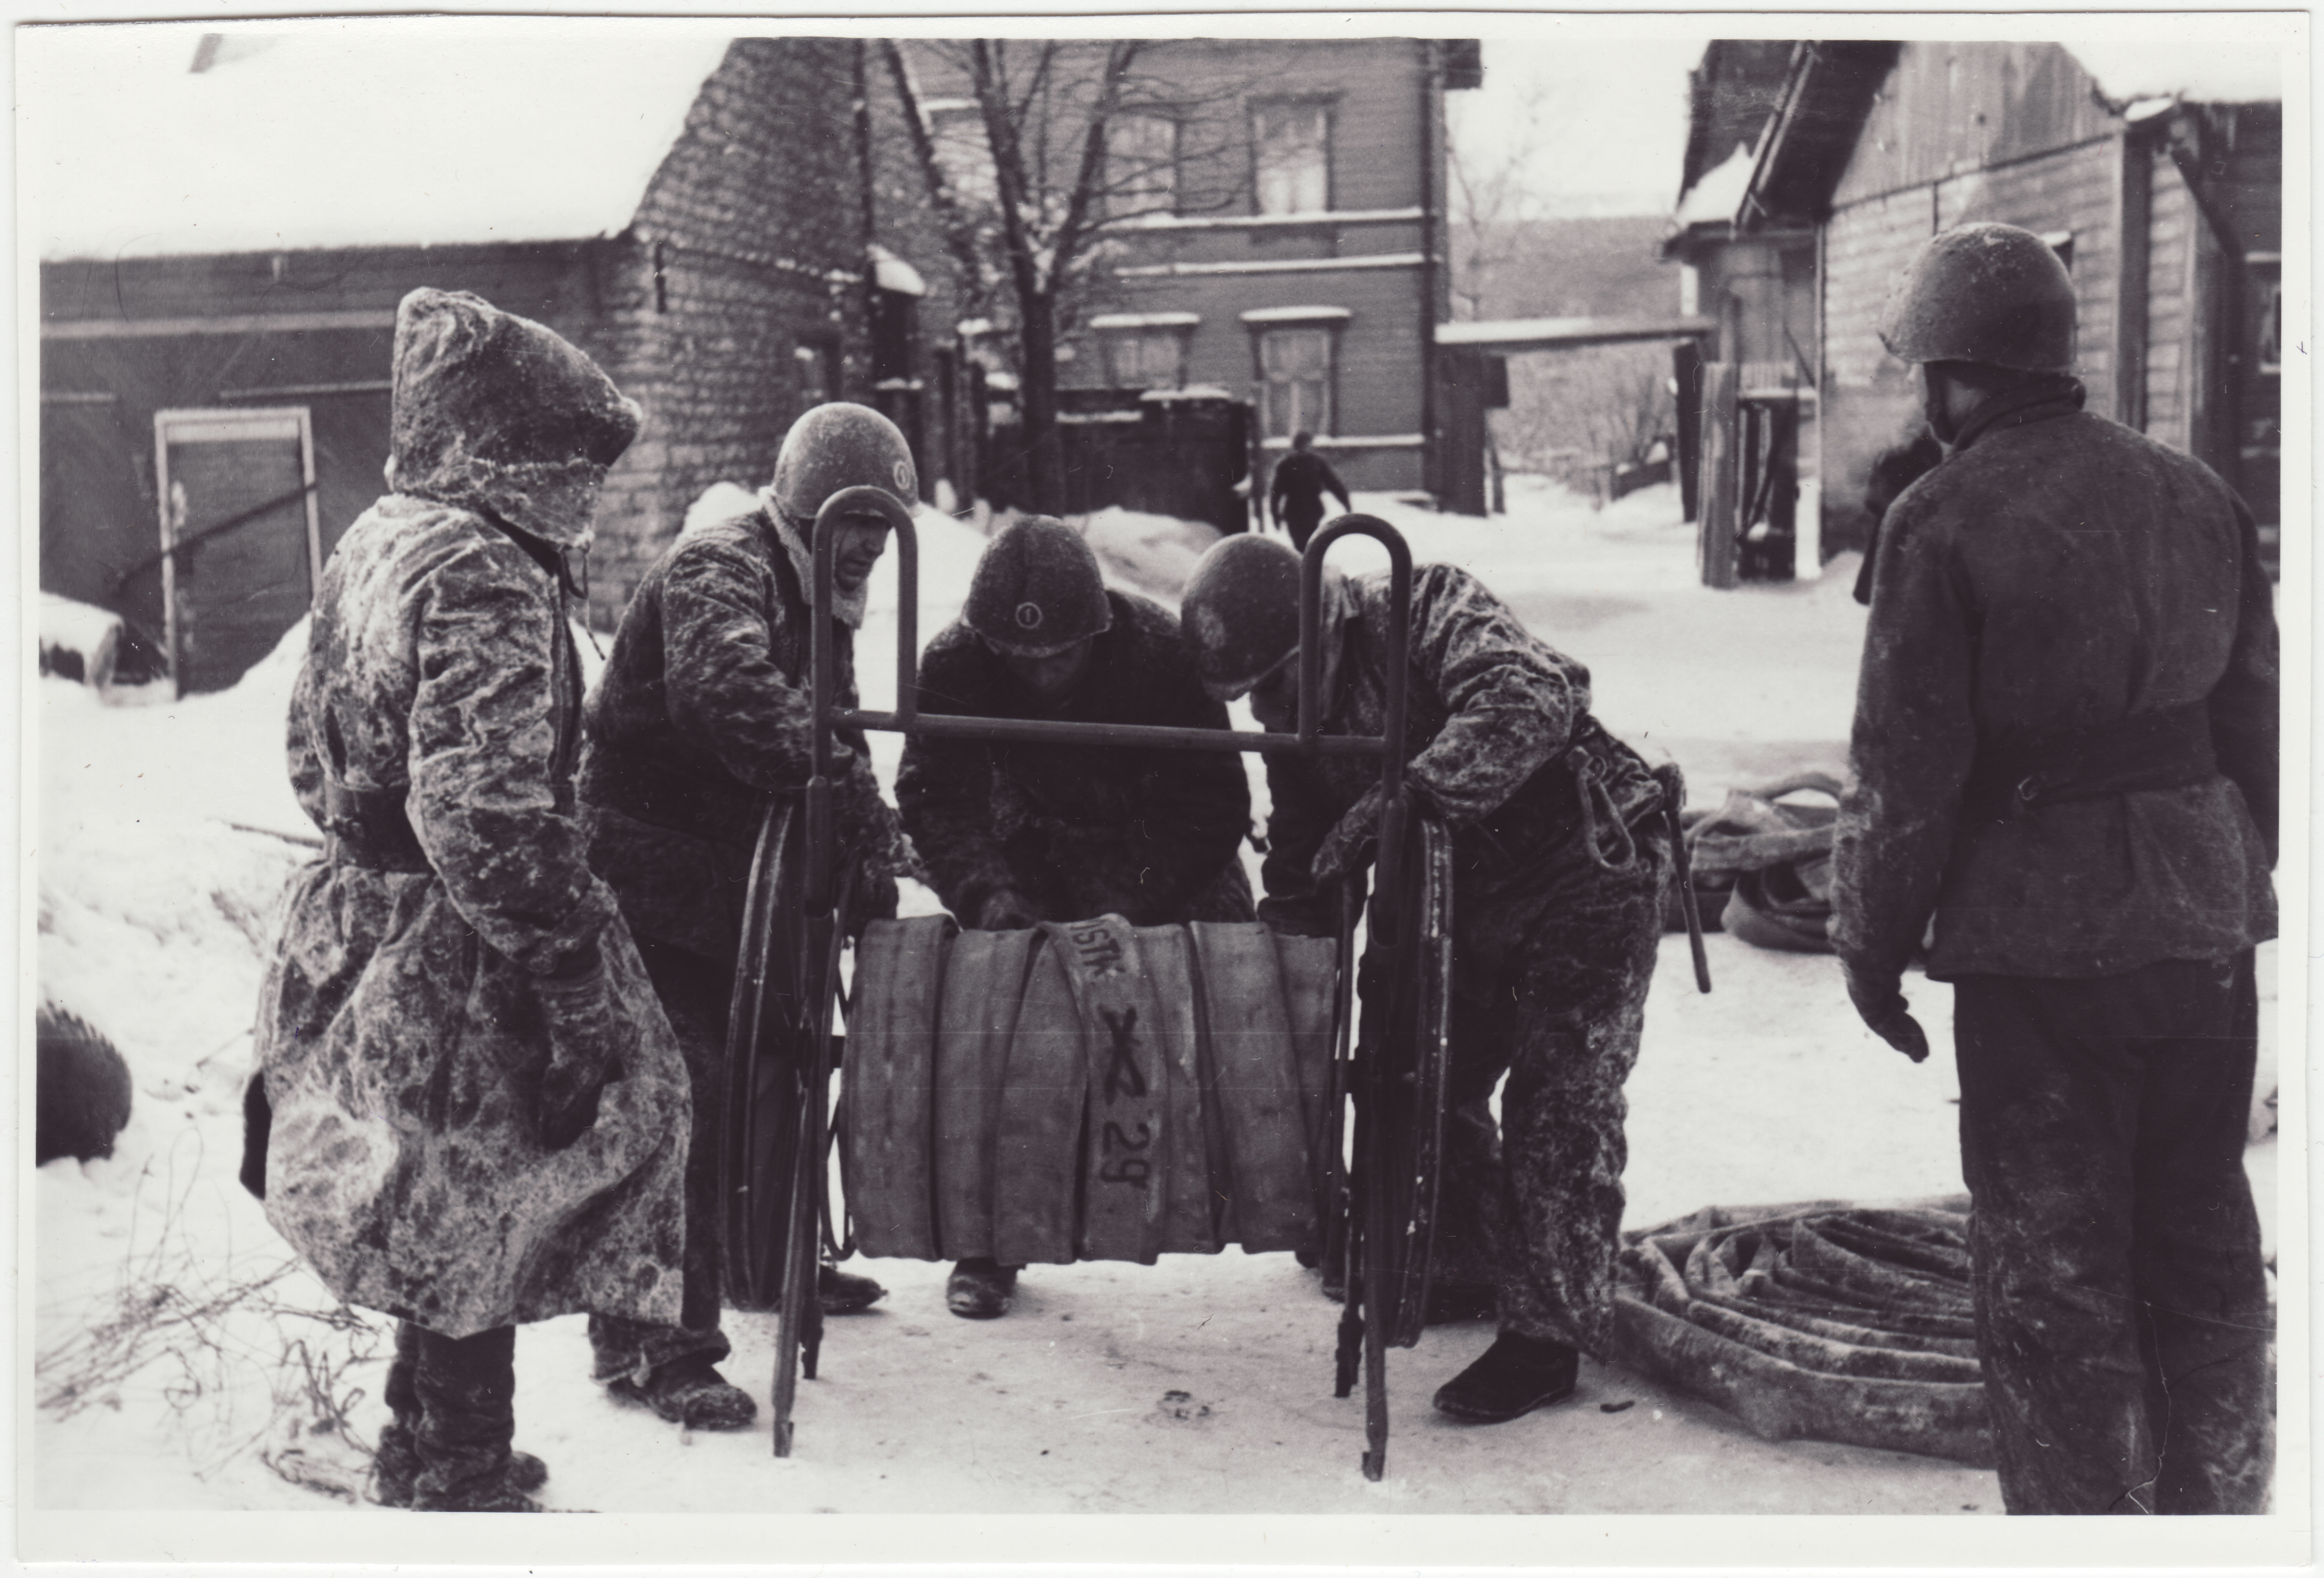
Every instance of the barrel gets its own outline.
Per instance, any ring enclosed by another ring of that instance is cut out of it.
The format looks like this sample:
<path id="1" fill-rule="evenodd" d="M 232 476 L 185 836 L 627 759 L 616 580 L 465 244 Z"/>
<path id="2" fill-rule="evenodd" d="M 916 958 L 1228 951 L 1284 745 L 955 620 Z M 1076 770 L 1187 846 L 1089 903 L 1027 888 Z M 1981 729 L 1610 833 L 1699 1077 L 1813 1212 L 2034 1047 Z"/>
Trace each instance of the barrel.
<path id="1" fill-rule="evenodd" d="M 1011 1265 L 1109 1259 L 1152 1263 L 1159 1254 L 1297 1249 L 1315 1243 L 1328 1134 L 1336 946 L 1331 938 L 1277 937 L 1264 925 L 1224 923 L 1135 928 L 1118 916 L 1010 932 L 959 931 L 948 917 L 872 922 L 857 951 L 841 1115 L 844 1188 L 858 1244 L 866 1255 L 938 1260 L 988 1256 Z"/>

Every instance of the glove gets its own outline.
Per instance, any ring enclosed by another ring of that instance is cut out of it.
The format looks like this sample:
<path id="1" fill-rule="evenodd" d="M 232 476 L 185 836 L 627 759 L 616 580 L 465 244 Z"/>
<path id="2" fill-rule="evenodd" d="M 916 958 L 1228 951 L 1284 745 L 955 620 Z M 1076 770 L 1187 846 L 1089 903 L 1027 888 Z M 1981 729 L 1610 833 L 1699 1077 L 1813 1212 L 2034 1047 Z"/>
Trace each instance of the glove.
<path id="1" fill-rule="evenodd" d="M 996 931 L 1028 929 L 1035 926 L 1038 919 L 1025 897 L 1015 890 L 1004 888 L 990 895 L 978 908 L 973 929 Z"/>
<path id="2" fill-rule="evenodd" d="M 1901 993 L 1899 977 L 1892 974 L 1876 977 L 1870 971 L 1843 959 L 1842 969 L 1848 992 L 1861 1020 L 1877 1035 L 1915 1064 L 1927 1060 L 1930 1047 L 1923 1030 L 1907 1010 L 1907 1001 Z"/>
<path id="3" fill-rule="evenodd" d="M 595 1123 L 603 1086 L 621 1076 L 620 1050 L 621 1035 L 608 969 L 594 942 L 585 955 L 557 974 L 535 979 L 534 987 L 550 1044 L 550 1058 L 542 1077 L 539 1113 L 540 1137 L 544 1149 L 556 1152 L 570 1145 Z"/>
<path id="4" fill-rule="evenodd" d="M 1319 888 L 1339 881 L 1367 865 L 1375 854 L 1383 796 L 1380 787 L 1375 784 L 1347 811 L 1323 841 L 1311 864 L 1312 878 Z"/>
<path id="5" fill-rule="evenodd" d="M 860 862 L 846 918 L 846 937 L 859 942 L 867 925 L 873 920 L 895 918 L 899 899 L 898 881 L 879 863 L 868 860 Z"/>

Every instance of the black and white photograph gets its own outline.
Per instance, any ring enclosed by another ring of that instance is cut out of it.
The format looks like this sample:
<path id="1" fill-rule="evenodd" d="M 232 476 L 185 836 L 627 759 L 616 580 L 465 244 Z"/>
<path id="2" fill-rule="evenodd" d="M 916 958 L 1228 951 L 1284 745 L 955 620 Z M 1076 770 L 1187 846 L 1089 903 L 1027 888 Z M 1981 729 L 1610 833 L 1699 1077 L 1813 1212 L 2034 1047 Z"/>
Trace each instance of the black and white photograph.
<path id="1" fill-rule="evenodd" d="M 25 1561 L 1634 1563 L 2282 1564 L 2312 1560 L 2306 1056 L 2311 747 L 2308 14 L 1352 14 L 884 17 L 298 16 L 14 25 L 21 546 L 22 813 L 15 1504 Z"/>

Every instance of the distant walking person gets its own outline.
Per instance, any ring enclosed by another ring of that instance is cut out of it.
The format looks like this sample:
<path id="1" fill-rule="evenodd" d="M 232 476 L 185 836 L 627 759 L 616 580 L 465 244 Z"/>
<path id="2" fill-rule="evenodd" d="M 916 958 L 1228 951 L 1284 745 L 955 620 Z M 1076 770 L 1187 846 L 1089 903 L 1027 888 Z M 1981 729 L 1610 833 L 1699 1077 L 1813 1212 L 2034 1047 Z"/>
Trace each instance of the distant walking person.
<path id="1" fill-rule="evenodd" d="M 1929 1049 L 1899 991 L 1904 969 L 1934 922 L 1927 974 L 1953 984 L 1963 1171 L 1971 1193 L 1974 1311 L 2005 1503 L 2009 1513 L 2254 1513 L 2267 1507 L 2273 1452 L 2271 1311 L 2255 1208 L 2243 1162 L 2257 1040 L 2254 945 L 2274 936 L 2280 638 L 2251 513 L 2202 464 L 2083 409 L 2073 365 L 2075 288 L 2050 247 L 2024 229 L 1978 223 L 1929 241 L 1892 300 L 1882 337 L 1898 358 L 1920 366 L 1930 427 L 1950 455 L 1895 501 L 1879 542 L 1851 752 L 1855 780 L 1837 824 L 1834 937 L 1852 1000 L 1871 1029 L 1917 1063 Z"/>
<path id="2" fill-rule="evenodd" d="M 1292 450 L 1273 469 L 1269 489 L 1269 508 L 1276 521 L 1286 529 L 1296 551 L 1303 552 L 1324 513 L 1323 497 L 1326 492 L 1337 497 L 1343 512 L 1352 509 L 1349 492 L 1328 462 L 1312 451 L 1314 434 L 1302 430 L 1292 438 Z"/>

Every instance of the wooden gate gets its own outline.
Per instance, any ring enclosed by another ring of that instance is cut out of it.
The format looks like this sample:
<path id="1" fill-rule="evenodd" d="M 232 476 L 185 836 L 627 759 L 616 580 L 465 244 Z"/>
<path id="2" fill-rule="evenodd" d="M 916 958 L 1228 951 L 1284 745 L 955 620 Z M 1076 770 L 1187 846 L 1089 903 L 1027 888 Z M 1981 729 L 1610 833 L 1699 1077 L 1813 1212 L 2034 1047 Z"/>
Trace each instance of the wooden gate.
<path id="1" fill-rule="evenodd" d="M 166 635 L 179 695 L 226 689 L 268 653 L 309 608 L 318 584 L 322 558 L 310 423 L 306 408 L 162 411 L 154 417 Z"/>

